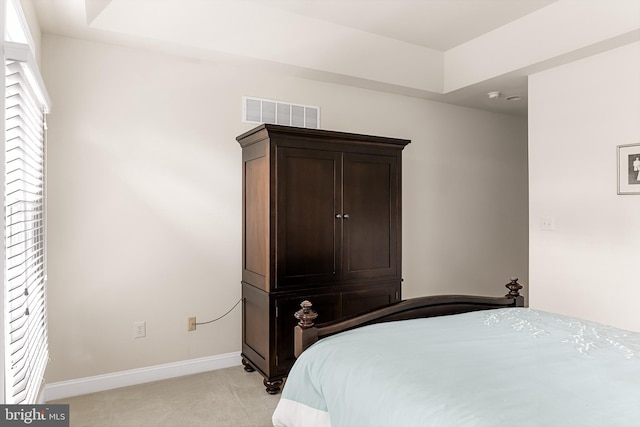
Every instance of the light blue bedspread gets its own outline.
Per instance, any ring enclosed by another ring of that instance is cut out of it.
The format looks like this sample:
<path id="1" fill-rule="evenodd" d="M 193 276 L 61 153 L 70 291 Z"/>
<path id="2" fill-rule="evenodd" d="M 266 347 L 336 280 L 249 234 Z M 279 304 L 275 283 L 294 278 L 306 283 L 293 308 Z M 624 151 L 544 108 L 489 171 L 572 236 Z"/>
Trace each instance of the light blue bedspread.
<path id="1" fill-rule="evenodd" d="M 424 319 L 379 324 L 361 328 L 321 340 L 303 353 L 290 372 L 273 419 L 275 426 L 290 423 L 300 427 L 305 422 L 283 412 L 294 406 L 320 414 L 328 413 L 331 426 L 421 426 L 461 427 L 466 426 L 534 426 L 538 427 L 593 426 L 603 427 L 640 426 L 640 333 L 630 332 L 576 319 L 524 308 L 508 308 Z"/>

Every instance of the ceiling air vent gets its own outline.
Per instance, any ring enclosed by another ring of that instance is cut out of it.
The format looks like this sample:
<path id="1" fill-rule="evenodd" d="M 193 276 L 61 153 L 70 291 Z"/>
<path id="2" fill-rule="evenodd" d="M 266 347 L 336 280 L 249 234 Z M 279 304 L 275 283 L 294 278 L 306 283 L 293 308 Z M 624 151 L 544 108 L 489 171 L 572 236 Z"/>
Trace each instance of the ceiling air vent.
<path id="1" fill-rule="evenodd" d="M 243 121 L 253 123 L 266 123 L 317 129 L 320 127 L 320 111 L 319 107 L 294 104 L 278 101 L 257 98 L 243 97 Z"/>

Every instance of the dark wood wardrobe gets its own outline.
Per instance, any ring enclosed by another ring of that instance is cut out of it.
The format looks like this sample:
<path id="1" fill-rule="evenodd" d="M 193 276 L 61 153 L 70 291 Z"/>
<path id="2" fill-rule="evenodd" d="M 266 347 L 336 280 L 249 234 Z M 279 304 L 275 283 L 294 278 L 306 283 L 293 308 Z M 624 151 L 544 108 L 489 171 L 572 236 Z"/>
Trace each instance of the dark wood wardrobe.
<path id="1" fill-rule="evenodd" d="M 409 140 L 264 124 L 236 137 L 242 148 L 243 168 L 242 296 L 243 302 L 242 358 L 246 371 L 258 370 L 263 376 L 267 392 L 276 394 L 294 362 L 293 346 L 294 314 L 303 300 L 310 299 L 322 315 L 316 322 L 322 323 L 401 300 L 401 153 Z"/>

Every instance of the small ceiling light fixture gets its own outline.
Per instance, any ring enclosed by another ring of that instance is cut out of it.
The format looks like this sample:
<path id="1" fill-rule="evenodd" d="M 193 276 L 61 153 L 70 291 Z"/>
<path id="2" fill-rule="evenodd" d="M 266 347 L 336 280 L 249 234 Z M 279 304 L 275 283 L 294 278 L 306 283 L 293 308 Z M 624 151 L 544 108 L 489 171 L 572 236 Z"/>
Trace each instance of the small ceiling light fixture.
<path id="1" fill-rule="evenodd" d="M 487 94 L 490 100 L 491 99 L 498 99 L 500 96 L 502 94 L 498 91 L 490 91 L 492 92 L 488 92 Z"/>
<path id="2" fill-rule="evenodd" d="M 523 99 L 523 97 L 518 95 L 514 95 L 510 96 L 507 96 L 505 99 L 508 101 L 519 101 Z"/>

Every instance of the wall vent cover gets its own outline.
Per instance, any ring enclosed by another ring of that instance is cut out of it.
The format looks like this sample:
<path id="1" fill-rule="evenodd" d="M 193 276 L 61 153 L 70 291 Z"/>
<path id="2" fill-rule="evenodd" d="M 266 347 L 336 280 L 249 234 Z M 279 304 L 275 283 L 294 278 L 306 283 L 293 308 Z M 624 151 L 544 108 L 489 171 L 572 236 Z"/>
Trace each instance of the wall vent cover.
<path id="1" fill-rule="evenodd" d="M 320 129 L 320 108 L 316 106 L 312 106 L 295 104 L 279 101 L 249 97 L 243 97 L 243 122 L 256 123 L 266 123 L 309 128 L 316 129 Z"/>

